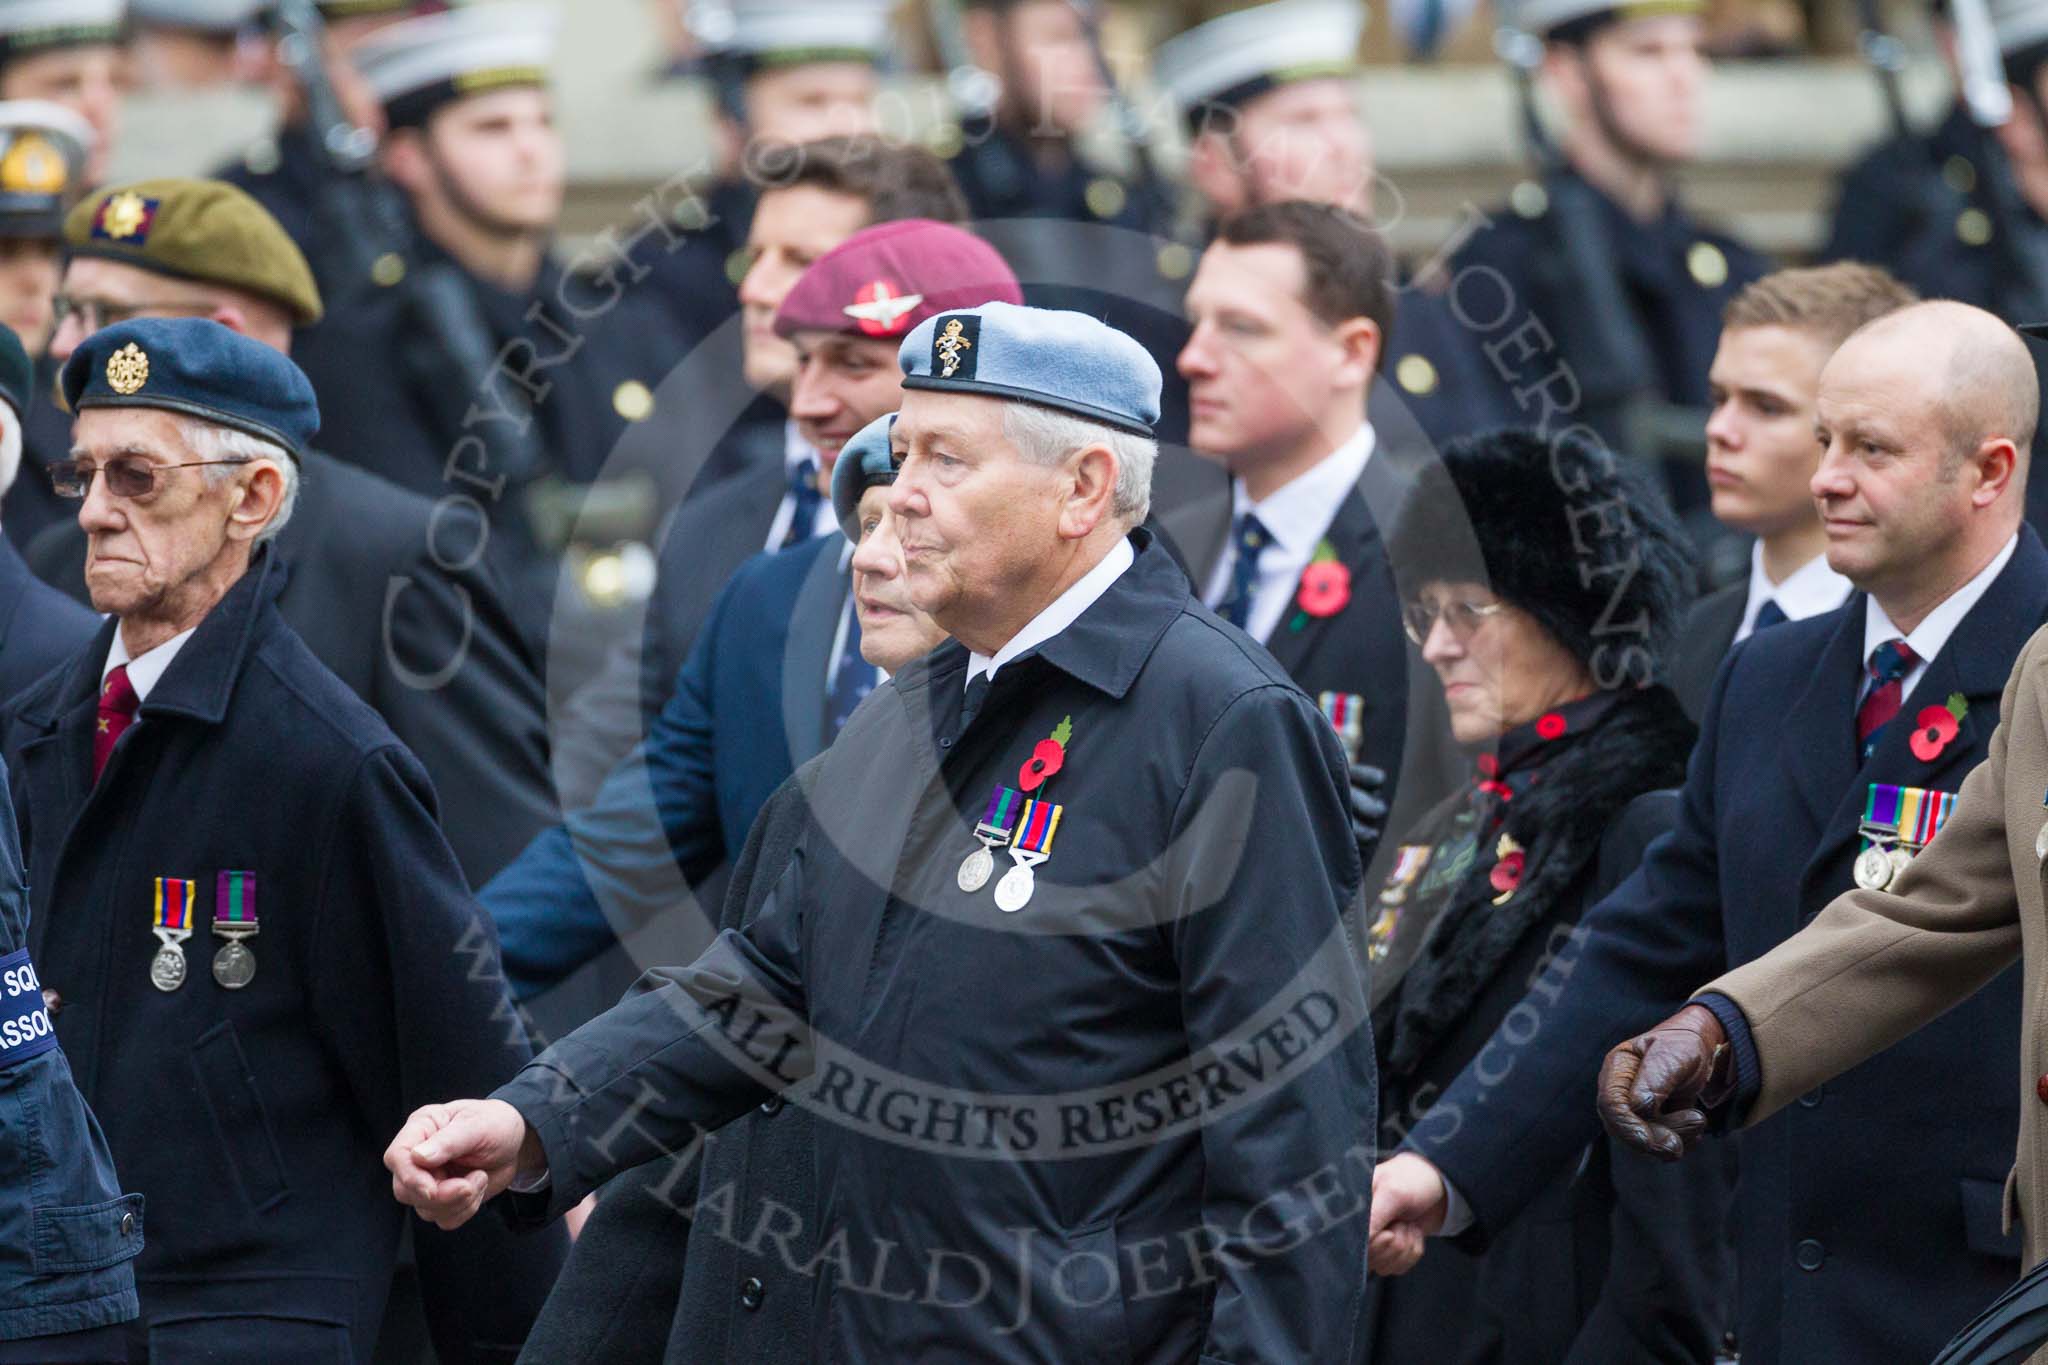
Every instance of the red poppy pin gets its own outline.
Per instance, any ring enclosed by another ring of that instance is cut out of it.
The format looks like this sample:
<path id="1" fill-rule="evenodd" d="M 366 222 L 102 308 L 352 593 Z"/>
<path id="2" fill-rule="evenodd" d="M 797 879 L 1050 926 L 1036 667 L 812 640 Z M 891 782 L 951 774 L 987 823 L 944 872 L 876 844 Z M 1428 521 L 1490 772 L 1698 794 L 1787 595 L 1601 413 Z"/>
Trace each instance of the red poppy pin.
<path id="1" fill-rule="evenodd" d="M 1921 762 L 1933 762 L 1959 734 L 1961 723 L 1968 711 L 1967 701 L 1961 693 L 1951 694 L 1945 704 L 1925 707 L 1916 718 L 1915 730 L 1910 740 L 1910 750 Z"/>
<path id="2" fill-rule="evenodd" d="M 1049 738 L 1040 741 L 1035 745 L 1031 757 L 1019 768 L 1018 785 L 1025 792 L 1035 791 L 1063 766 L 1065 745 L 1071 736 L 1071 717 L 1067 716 L 1057 725 Z"/>
<path id="3" fill-rule="evenodd" d="M 1567 733 L 1568 723 L 1565 717 L 1560 713 L 1552 711 L 1541 715 L 1535 723 L 1535 731 L 1538 737 L 1546 741 L 1553 741 L 1562 737 Z"/>
<path id="4" fill-rule="evenodd" d="M 1504 903 L 1512 896 L 1519 885 L 1525 869 L 1526 853 L 1516 840 L 1503 833 L 1496 847 L 1497 861 L 1490 874 L 1490 884 L 1498 894 L 1492 902 L 1497 905 Z"/>
<path id="5" fill-rule="evenodd" d="M 1303 617 L 1328 618 L 1342 611 L 1349 602 L 1351 594 L 1351 576 L 1349 568 L 1338 559 L 1333 545 L 1326 540 L 1319 543 L 1310 563 L 1302 574 L 1296 604 Z M 1306 622 L 1298 617 L 1297 629 Z"/>

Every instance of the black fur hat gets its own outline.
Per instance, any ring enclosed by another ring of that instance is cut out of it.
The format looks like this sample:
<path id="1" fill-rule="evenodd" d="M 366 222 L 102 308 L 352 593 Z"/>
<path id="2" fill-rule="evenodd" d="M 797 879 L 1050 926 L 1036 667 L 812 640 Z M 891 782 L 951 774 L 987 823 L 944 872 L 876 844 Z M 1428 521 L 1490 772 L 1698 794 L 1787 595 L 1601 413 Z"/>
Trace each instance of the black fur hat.
<path id="1" fill-rule="evenodd" d="M 1426 582 L 1485 582 L 1502 599 L 1528 612 L 1588 667 L 1599 686 L 1609 688 L 1657 681 L 1696 591 L 1694 554 L 1663 495 L 1644 468 L 1568 431 L 1547 439 L 1528 429 L 1503 429 L 1458 439 L 1445 448 L 1440 462 L 1425 466 L 1403 504 L 1389 547 L 1403 598 L 1412 598 Z"/>

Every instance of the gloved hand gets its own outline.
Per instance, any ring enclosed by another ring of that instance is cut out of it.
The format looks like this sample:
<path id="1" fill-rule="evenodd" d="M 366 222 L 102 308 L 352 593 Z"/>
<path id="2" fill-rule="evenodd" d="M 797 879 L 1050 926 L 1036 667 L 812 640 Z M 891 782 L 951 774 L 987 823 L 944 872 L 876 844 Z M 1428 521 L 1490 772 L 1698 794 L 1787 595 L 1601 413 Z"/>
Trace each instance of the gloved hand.
<path id="1" fill-rule="evenodd" d="M 1704 1006 L 1691 1003 L 1662 1023 L 1612 1049 L 1603 1063 L 1598 1084 L 1598 1112 L 1609 1134 L 1626 1145 L 1666 1160 L 1677 1161 L 1706 1130 L 1705 1109 L 1724 1096 L 1730 1084 L 1727 1036 L 1718 1018 Z"/>
<path id="2" fill-rule="evenodd" d="M 1381 796 L 1387 780 L 1384 770 L 1361 763 L 1352 763 L 1349 767 L 1350 816 L 1355 840 L 1364 848 L 1372 848 L 1382 836 L 1388 808 Z"/>

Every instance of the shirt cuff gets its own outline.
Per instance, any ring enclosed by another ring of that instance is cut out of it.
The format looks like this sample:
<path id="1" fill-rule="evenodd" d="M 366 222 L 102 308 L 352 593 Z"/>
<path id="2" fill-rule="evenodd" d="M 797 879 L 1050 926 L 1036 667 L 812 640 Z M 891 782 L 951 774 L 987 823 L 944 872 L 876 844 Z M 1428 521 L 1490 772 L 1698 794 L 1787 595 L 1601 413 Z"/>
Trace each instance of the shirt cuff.
<path id="1" fill-rule="evenodd" d="M 1726 1094 L 1713 1097 L 1709 1106 L 1730 1123 L 1739 1124 L 1761 1091 L 1761 1068 L 1752 1033 L 1741 1009 L 1733 1000 L 1717 992 L 1706 992 L 1689 1002 L 1707 1008 L 1720 1023 L 1727 1037 L 1731 1055 L 1732 1087 Z"/>
<path id="2" fill-rule="evenodd" d="M 514 1179 L 508 1187 L 512 1194 L 531 1194 L 547 1189 L 551 1182 L 550 1174 L 545 1168 L 534 1174 Z"/>
<path id="3" fill-rule="evenodd" d="M 1474 1218 L 1471 1208 L 1453 1184 L 1439 1170 L 1439 1177 L 1443 1182 L 1445 1201 L 1445 1214 L 1442 1226 L 1435 1235 L 1441 1237 L 1456 1237 L 1472 1226 Z"/>

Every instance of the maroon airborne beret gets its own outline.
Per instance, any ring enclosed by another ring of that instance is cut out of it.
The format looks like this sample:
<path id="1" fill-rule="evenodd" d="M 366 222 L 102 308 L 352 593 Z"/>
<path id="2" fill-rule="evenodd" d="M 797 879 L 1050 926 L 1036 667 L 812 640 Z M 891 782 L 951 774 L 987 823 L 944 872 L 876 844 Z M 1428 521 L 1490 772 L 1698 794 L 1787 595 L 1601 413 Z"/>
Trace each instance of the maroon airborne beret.
<path id="1" fill-rule="evenodd" d="M 947 311 L 970 309 L 992 301 L 1022 303 L 1022 291 L 1012 269 L 988 243 L 964 229 L 932 220 L 908 219 L 876 224 L 855 234 L 814 261 L 786 296 L 774 320 L 775 331 L 784 338 L 801 331 L 823 331 L 886 339 L 900 338 L 925 319 Z"/>

